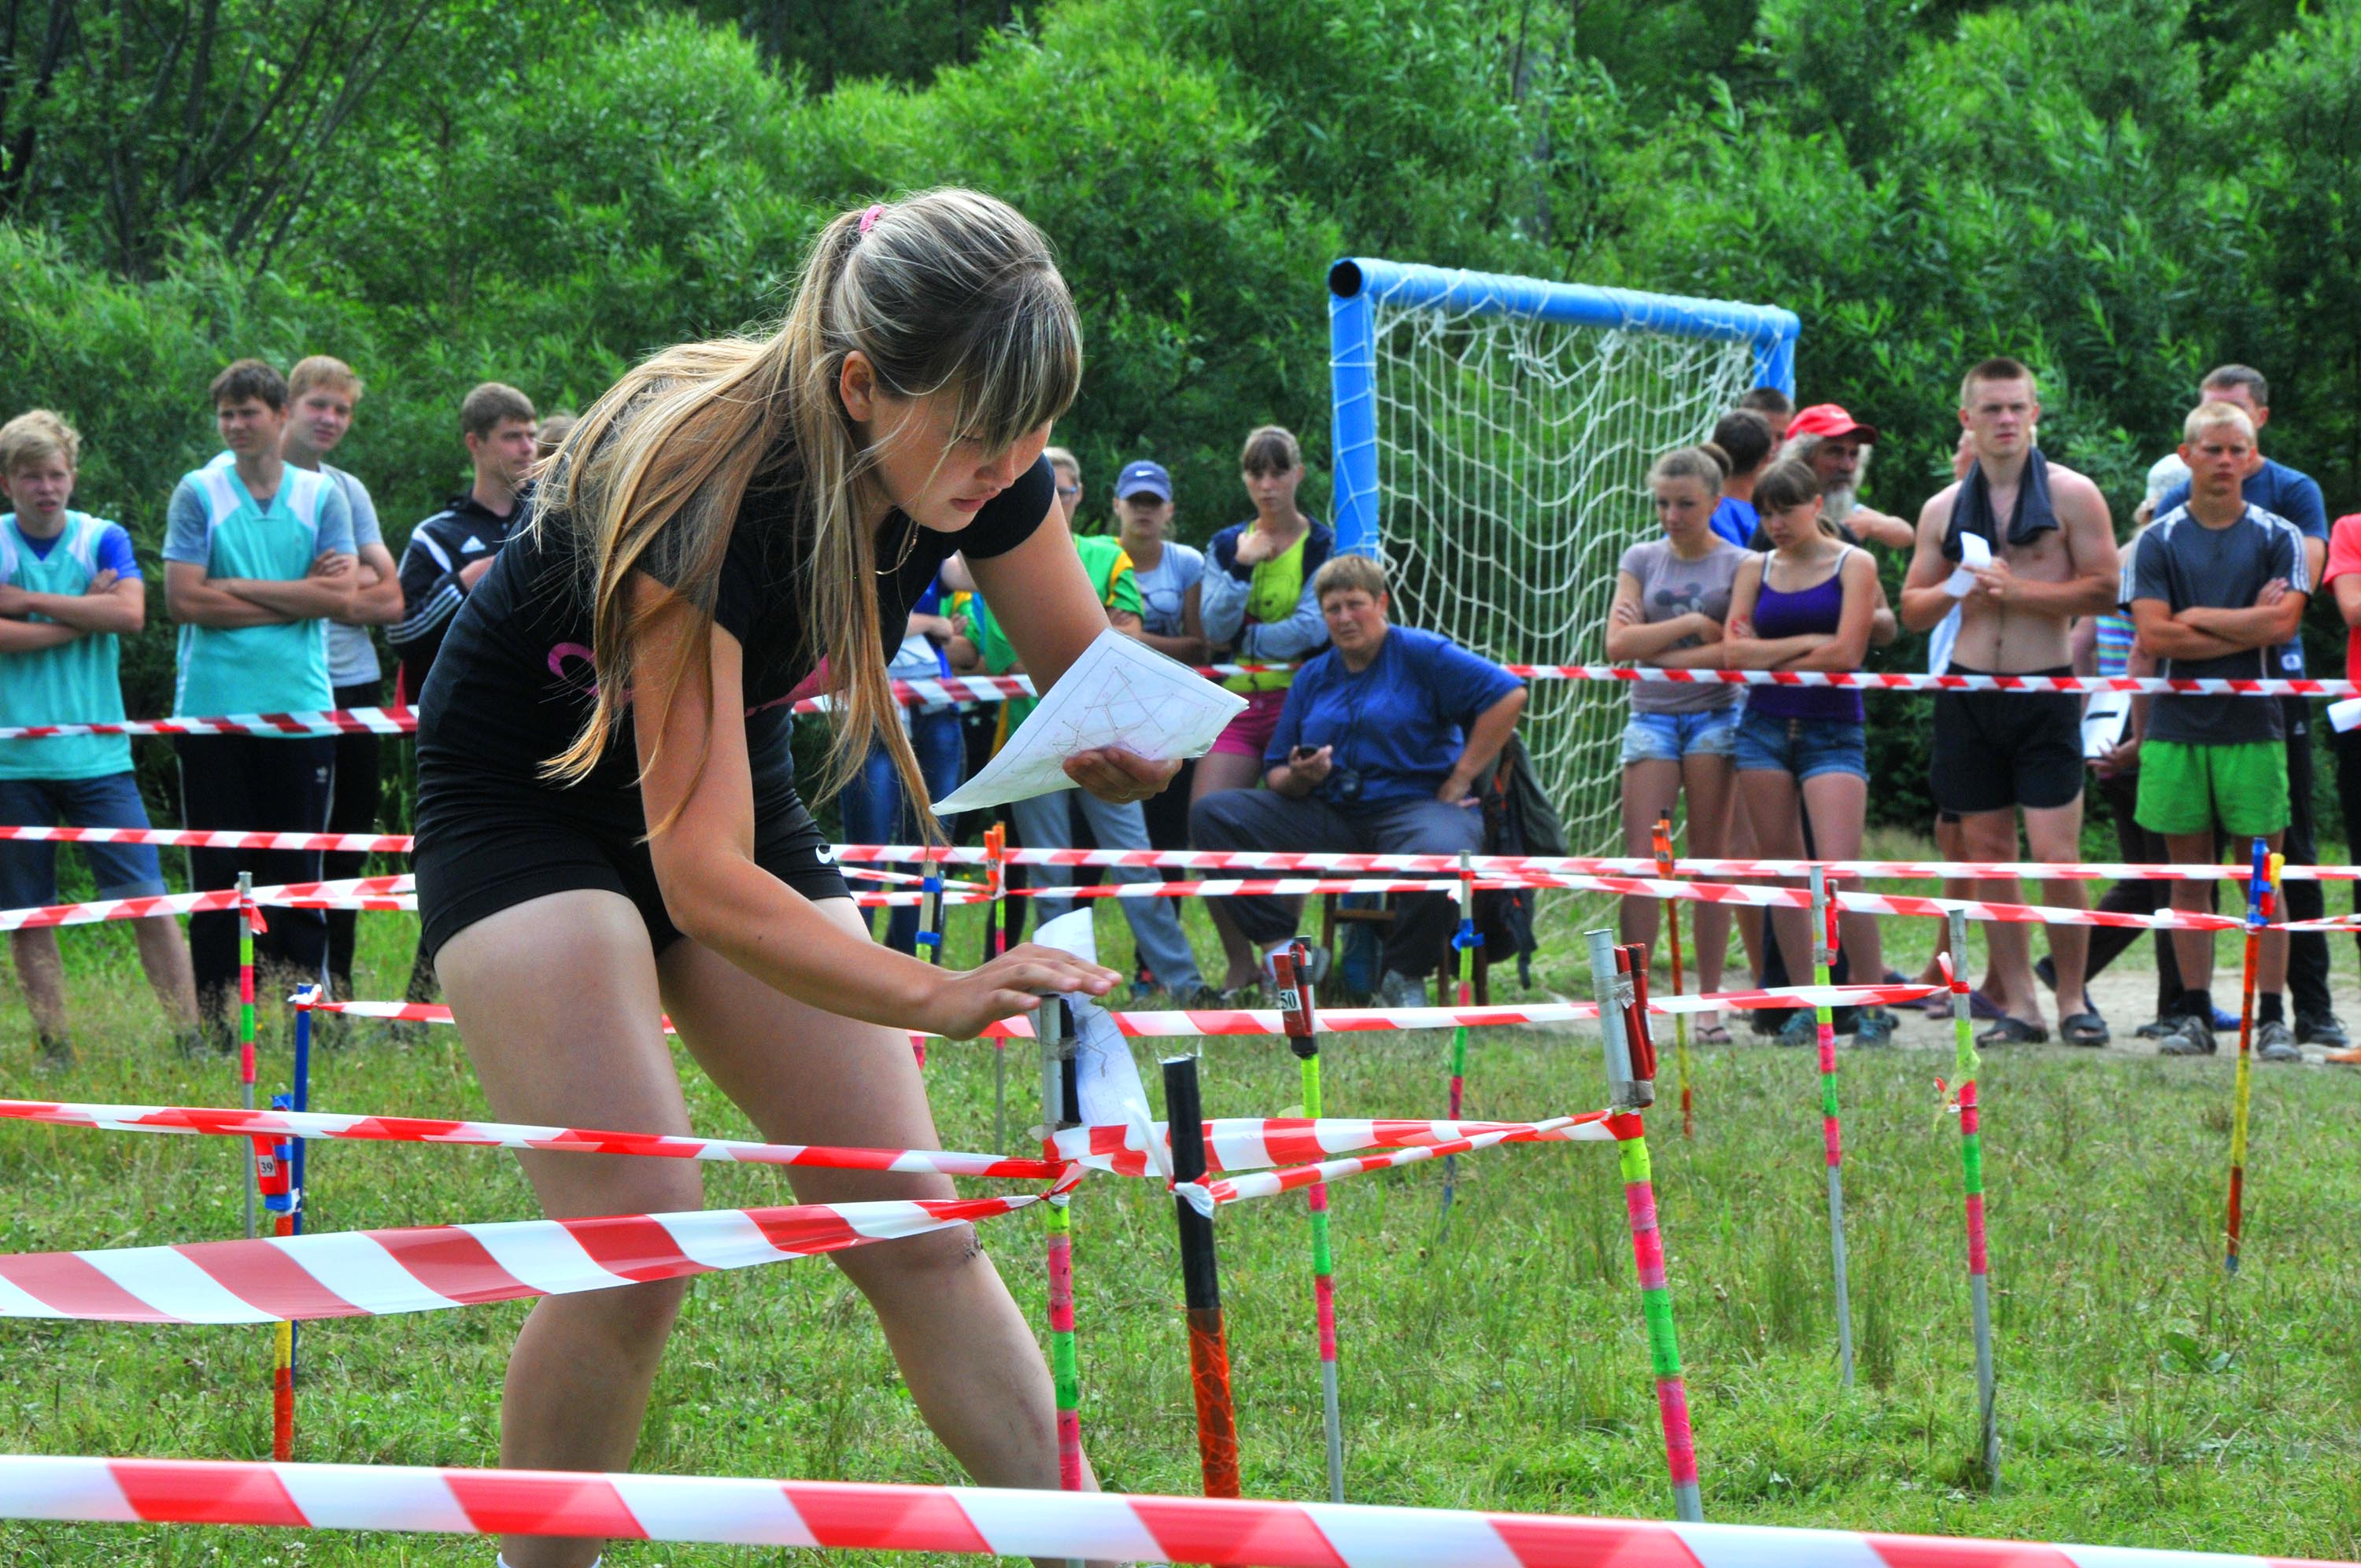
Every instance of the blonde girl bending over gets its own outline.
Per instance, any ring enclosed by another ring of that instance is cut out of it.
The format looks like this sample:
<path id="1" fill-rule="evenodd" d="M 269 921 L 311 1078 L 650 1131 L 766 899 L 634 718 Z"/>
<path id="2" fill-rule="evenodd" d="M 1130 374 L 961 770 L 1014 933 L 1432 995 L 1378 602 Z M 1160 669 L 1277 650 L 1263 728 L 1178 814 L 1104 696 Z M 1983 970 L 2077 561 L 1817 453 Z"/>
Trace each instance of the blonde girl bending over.
<path id="1" fill-rule="evenodd" d="M 827 688 L 840 705 L 818 792 L 851 779 L 873 743 L 887 749 L 914 803 L 927 799 L 885 674 L 912 603 L 953 550 L 962 551 L 1034 678 L 1049 686 L 1108 624 L 1057 509 L 1043 445 L 1080 379 L 1075 312 L 1043 236 L 1007 205 L 971 192 L 938 191 L 836 217 L 813 243 L 788 317 L 772 336 L 683 345 L 642 363 L 585 414 L 553 457 L 534 518 L 462 606 L 422 696 L 417 869 L 424 939 L 496 1117 L 670 1134 L 690 1129 L 661 1016 L 768 1140 L 894 1147 L 938 1146 L 906 1029 L 965 1036 L 1059 989 L 1104 993 L 1115 974 L 1030 945 L 971 971 L 936 968 L 873 944 L 805 806 L 787 742 L 791 696 Z M 833 1255 L 874 1310 L 919 1412 L 976 1481 L 997 1487 L 1057 1486 L 1052 1386 L 1030 1332 L 973 1235 L 963 1229 Z M 501 1459 L 510 1467 L 626 1469 L 685 1281 L 542 1299 L 521 1331 L 505 1382 Z M 566 1217 L 697 1209 L 702 1183 L 685 1162 L 551 1152 L 520 1156 L 548 1215 Z M 803 1201 L 949 1197 L 940 1177 L 795 1168 L 788 1177 Z M 1071 759 L 1069 774 L 1103 799 L 1138 800 L 1169 781 L 1174 766 L 1104 751 Z M 502 1545 L 511 1568 L 583 1568 L 598 1541 L 511 1536 Z"/>

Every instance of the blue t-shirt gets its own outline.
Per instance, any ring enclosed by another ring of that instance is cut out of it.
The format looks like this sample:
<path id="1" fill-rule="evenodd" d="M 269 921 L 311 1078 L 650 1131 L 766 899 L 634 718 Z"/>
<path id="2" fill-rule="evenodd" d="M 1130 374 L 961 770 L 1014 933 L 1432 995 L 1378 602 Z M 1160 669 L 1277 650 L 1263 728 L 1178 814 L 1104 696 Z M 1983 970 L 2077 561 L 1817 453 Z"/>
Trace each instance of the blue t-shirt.
<path id="1" fill-rule="evenodd" d="M 97 538 L 94 553 L 97 569 L 114 571 L 119 577 L 140 578 L 142 575 L 137 565 L 133 545 L 127 534 L 119 524 L 108 522 Z M 55 546 L 66 537 L 64 532 L 43 538 L 20 532 L 17 536 L 20 543 L 38 559 L 46 560 Z"/>
<path id="2" fill-rule="evenodd" d="M 1348 769 L 1360 776 L 1362 805 L 1433 796 L 1464 751 L 1466 723 L 1523 684 L 1500 667 L 1430 631 L 1390 627 L 1370 664 L 1359 672 L 1349 670 L 1334 649 L 1321 652 L 1297 671 L 1265 758 L 1268 766 L 1283 763 L 1295 747 L 1333 746 L 1331 780 Z"/>
<path id="3" fill-rule="evenodd" d="M 1719 501 L 1708 523 L 1713 532 L 1741 548 L 1747 548 L 1759 524 L 1759 512 L 1751 501 L 1723 496 Z"/>
<path id="4" fill-rule="evenodd" d="M 2242 484 L 2242 499 L 2248 504 L 2291 522 L 2302 535 L 2326 543 L 2331 537 L 2323 493 L 2317 482 L 2296 468 L 2266 458 L 2261 468 Z M 2263 673 L 2273 678 L 2301 678 L 2306 672 L 2301 635 L 2274 652 L 2274 667 Z M 2163 495 L 2151 515 L 2159 519 L 2186 505 L 2191 495 L 2191 484 L 2185 478 Z"/>

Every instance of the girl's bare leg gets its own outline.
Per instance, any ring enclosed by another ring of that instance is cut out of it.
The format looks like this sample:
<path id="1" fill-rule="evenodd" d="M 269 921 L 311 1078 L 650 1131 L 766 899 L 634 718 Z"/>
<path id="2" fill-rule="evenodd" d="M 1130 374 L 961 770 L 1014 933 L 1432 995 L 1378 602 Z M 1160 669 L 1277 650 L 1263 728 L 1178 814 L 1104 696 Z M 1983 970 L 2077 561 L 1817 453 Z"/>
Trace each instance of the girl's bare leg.
<path id="1" fill-rule="evenodd" d="M 1258 981 L 1261 972 L 1259 957 L 1251 943 L 1234 927 L 1224 899 L 1216 898 L 1202 901 L 1222 943 L 1226 969 L 1220 988 L 1232 990 Z M 1197 761 L 1191 778 L 1191 805 L 1216 791 L 1254 787 L 1265 771 L 1257 758 L 1213 751 Z"/>
<path id="2" fill-rule="evenodd" d="M 1796 784 L 1792 775 L 1778 768 L 1741 771 L 1737 775 L 1742 800 L 1753 827 L 1759 858 L 1775 860 L 1795 860 L 1803 858 L 1803 837 L 1796 802 Z M 1812 974 L 1812 941 L 1807 911 L 1795 908 L 1774 908 L 1766 913 L 1791 984 L 1807 984 Z M 1786 879 L 1784 885 L 1795 885 L 1795 879 Z"/>
<path id="3" fill-rule="evenodd" d="M 832 1254 L 830 1258 L 870 1300 L 921 1415 L 965 1469 L 982 1486 L 1055 1490 L 1059 1486 L 1053 1389 L 1037 1339 L 969 1226 L 929 1235 Z M 939 1148 L 925 1090 L 906 1034 L 829 1014 L 784 995 L 686 939 L 669 948 L 659 962 L 664 1006 L 702 1066 L 771 1141 L 891 1148 Z M 793 1168 L 786 1171 L 800 1202 L 827 1202 L 955 1197 L 950 1179 L 928 1175 Z M 860 929 L 860 915 L 849 900 L 829 900 L 819 906 L 849 929 Z"/>
<path id="4" fill-rule="evenodd" d="M 1725 853 L 1732 811 L 1736 776 L 1730 757 L 1692 752 L 1682 763 L 1687 806 L 1687 839 L 1690 855 L 1701 859 L 1721 858 Z M 1701 902 L 1694 906 L 1694 959 L 1699 991 L 1709 993 L 1720 990 L 1731 920 L 1731 905 Z M 1721 1016 L 1717 1013 L 1697 1015 L 1699 1027 L 1719 1027 Z"/>
<path id="5" fill-rule="evenodd" d="M 1832 771 L 1811 778 L 1801 785 L 1805 809 L 1808 811 L 1820 859 L 1832 861 L 1860 859 L 1868 781 L 1854 773 Z M 1843 915 L 1839 916 L 1840 941 L 1850 957 L 1850 975 L 1852 984 L 1881 984 L 1884 971 L 1878 916 L 1872 915 Z"/>
<path id="6" fill-rule="evenodd" d="M 631 903 L 614 893 L 581 889 L 534 899 L 488 916 L 454 936 L 437 955 L 436 969 L 495 1119 L 673 1135 L 691 1131 L 670 1051 L 661 1031 L 656 969 L 644 926 Z M 597 1471 L 629 1469 L 651 1386 L 686 1282 L 666 1281 L 541 1299 L 529 1314 L 510 1361 L 502 1404 L 501 1464 L 517 1468 Z M 693 1164 L 675 1160 L 528 1151 L 517 1157 L 551 1218 L 694 1210 L 702 1204 L 702 1182 Z M 511 1568 L 585 1568 L 601 1549 L 596 1539 L 510 1536 L 500 1548 Z"/>
<path id="7" fill-rule="evenodd" d="M 1683 764 L 1669 760 L 1652 760 L 1626 764 L 1623 770 L 1620 811 L 1625 854 L 1645 860 L 1653 855 L 1653 826 L 1660 817 L 1674 816 L 1683 784 Z M 1628 895 L 1621 900 L 1619 919 L 1620 938 L 1624 944 L 1642 943 L 1653 955 L 1660 922 L 1659 899 Z"/>

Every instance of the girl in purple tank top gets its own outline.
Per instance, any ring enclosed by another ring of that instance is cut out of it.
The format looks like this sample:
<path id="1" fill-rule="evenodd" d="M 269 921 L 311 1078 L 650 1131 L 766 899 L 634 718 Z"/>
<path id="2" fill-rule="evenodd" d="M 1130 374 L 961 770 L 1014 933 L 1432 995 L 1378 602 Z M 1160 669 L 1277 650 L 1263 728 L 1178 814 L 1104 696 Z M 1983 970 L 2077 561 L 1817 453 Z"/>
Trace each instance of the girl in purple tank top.
<path id="1" fill-rule="evenodd" d="M 1756 503 L 1773 549 L 1741 565 L 1735 578 L 1724 651 L 1727 667 L 1804 671 L 1857 671 L 1866 652 L 1879 593 L 1875 566 L 1864 552 L 1839 540 L 1823 516 L 1821 488 L 1808 465 L 1787 461 L 1770 470 L 1757 485 Z M 1737 738 L 1736 759 L 1741 796 L 1765 859 L 1801 859 L 1805 850 L 1798 795 L 1820 860 L 1848 860 L 1860 856 L 1867 789 L 1862 703 L 1858 691 L 1823 687 L 1751 686 Z M 1854 976 L 1872 982 L 1884 972 L 1875 916 L 1847 915 L 1840 920 L 1840 937 Z M 1773 927 L 1789 976 L 1809 973 L 1812 938 L 1804 910 L 1774 910 Z M 1890 1045 L 1894 1020 L 1883 1008 L 1861 1009 L 1856 1045 Z M 1817 1036 L 1812 1013 L 1799 1009 L 1781 1036 L 1782 1044 L 1806 1045 Z"/>

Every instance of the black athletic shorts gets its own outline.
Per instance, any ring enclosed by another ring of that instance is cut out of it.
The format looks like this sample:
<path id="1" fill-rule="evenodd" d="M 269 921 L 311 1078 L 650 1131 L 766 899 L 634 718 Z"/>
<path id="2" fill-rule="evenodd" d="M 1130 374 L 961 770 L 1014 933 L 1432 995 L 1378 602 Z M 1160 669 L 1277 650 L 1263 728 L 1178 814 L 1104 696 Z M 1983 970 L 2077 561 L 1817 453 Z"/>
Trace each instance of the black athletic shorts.
<path id="1" fill-rule="evenodd" d="M 2078 799 L 2083 785 L 2080 698 L 2076 694 L 1992 691 L 1941 692 L 1934 696 L 1930 771 L 1930 788 L 1938 808 L 1964 816 L 2018 807 L 2039 809 L 2062 806 Z M 2026 673 L 2044 676 L 2071 674 L 2070 666 Z M 1947 673 L 1960 674 L 1989 674 L 1952 663 Z"/>
<path id="2" fill-rule="evenodd" d="M 422 921 L 421 952 L 429 963 L 449 938 L 494 913 L 549 894 L 593 888 L 620 894 L 635 905 L 658 955 L 683 935 L 667 916 L 645 841 L 591 814 L 569 810 L 566 792 L 512 781 L 422 768 L 414 866 Z M 755 779 L 755 863 L 813 901 L 851 896 L 829 846 L 785 772 Z"/>

